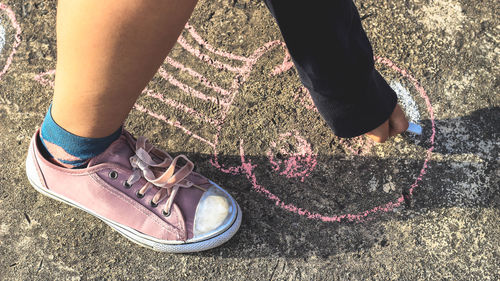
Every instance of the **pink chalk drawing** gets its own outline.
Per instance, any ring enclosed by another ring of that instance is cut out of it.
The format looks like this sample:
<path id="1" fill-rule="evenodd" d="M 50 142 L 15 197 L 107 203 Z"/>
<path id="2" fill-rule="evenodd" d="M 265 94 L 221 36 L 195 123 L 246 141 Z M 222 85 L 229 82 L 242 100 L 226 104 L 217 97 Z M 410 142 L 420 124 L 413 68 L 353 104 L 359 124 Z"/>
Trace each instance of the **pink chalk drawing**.
<path id="1" fill-rule="evenodd" d="M 388 212 L 401 205 L 406 200 L 404 196 L 364 211 L 334 215 L 323 214 L 300 207 L 294 204 L 283 201 L 279 195 L 273 193 L 259 182 L 255 170 L 257 166 L 247 157 L 244 146 L 246 141 L 239 138 L 239 157 L 242 164 L 235 166 L 226 166 L 219 161 L 221 133 L 227 117 L 242 86 L 248 79 L 258 60 L 265 54 L 280 46 L 284 51 L 284 61 L 273 69 L 269 75 L 278 75 L 290 69 L 293 65 L 284 43 L 278 40 L 268 42 L 258 48 L 250 56 L 243 56 L 224 51 L 213 46 L 204 40 L 191 25 L 186 24 L 185 33 L 179 37 L 178 43 L 181 48 L 197 59 L 199 63 L 220 71 L 226 71 L 233 74 L 230 87 L 225 87 L 195 70 L 170 57 L 166 58 L 165 63 L 158 72 L 159 77 L 181 91 L 182 95 L 201 102 L 211 104 L 218 109 L 217 117 L 210 116 L 184 103 L 147 88 L 143 92 L 146 96 L 154 99 L 172 109 L 183 112 L 196 121 L 214 129 L 215 133 L 209 137 L 203 136 L 190 126 L 189 122 L 185 124 L 170 118 L 146 106 L 136 103 L 135 109 L 179 130 L 194 139 L 207 145 L 212 151 L 211 165 L 225 173 L 245 176 L 251 184 L 254 191 L 261 194 L 280 208 L 307 218 L 327 222 L 337 222 L 346 221 L 361 222 L 372 219 L 370 215 L 378 213 Z M 309 142 L 298 131 L 282 132 L 277 139 L 268 143 L 267 155 L 272 171 L 282 176 L 304 182 L 317 166 L 317 156 L 313 151 Z M 398 67 L 388 59 L 376 56 L 375 61 L 393 70 L 409 81 L 425 102 L 431 123 L 430 147 L 427 151 L 423 165 L 417 177 L 411 186 L 406 196 L 411 196 L 424 177 L 433 150 L 436 131 L 432 106 L 425 90 L 410 73 Z M 363 138 L 357 138 L 349 143 L 340 141 L 345 146 L 345 150 L 359 156 L 372 148 L 373 143 Z M 207 90 L 200 90 L 181 81 L 180 77 L 168 72 L 165 66 L 174 67 L 178 72 L 190 76 Z M 307 94 L 307 89 L 301 88 L 295 97 L 299 104 L 310 110 L 316 110 Z M 53 86 L 54 69 L 35 76 L 35 80 L 46 86 Z M 188 43 L 187 34 L 196 44 Z"/>
<path id="2" fill-rule="evenodd" d="M 268 158 L 273 167 L 273 170 L 288 178 L 299 178 L 301 182 L 304 182 L 306 176 L 308 177 L 317 164 L 317 157 L 312 151 L 311 146 L 304 138 L 299 135 L 298 131 L 282 133 L 277 140 L 279 142 L 287 139 L 293 137 L 297 143 L 297 151 L 291 151 L 285 147 L 287 143 L 282 142 L 280 147 L 277 146 L 277 142 L 273 141 L 271 143 L 271 147 L 267 152 Z M 272 150 L 277 150 L 284 156 L 288 156 L 288 158 L 284 160 L 275 159 L 275 155 Z"/>
<path id="3" fill-rule="evenodd" d="M 47 86 L 54 87 L 54 82 L 55 70 L 50 70 L 46 72 L 45 72 L 35 75 L 34 79 L 44 86 Z"/>
<path id="4" fill-rule="evenodd" d="M 13 28 L 15 30 L 14 41 L 12 44 L 12 47 L 7 58 L 3 67 L 0 71 L 0 81 L 7 72 L 12 63 L 14 56 L 21 41 L 21 28 L 15 16 L 15 14 L 10 7 L 0 2 L 0 12 L 5 13 L 10 21 Z M 3 27 L 4 26 L 0 26 L 2 32 L 0 32 L 0 53 L 5 45 L 4 45 L 6 40 L 5 35 L 5 31 Z M 0 23 L 1 25 L 1 20 Z"/>

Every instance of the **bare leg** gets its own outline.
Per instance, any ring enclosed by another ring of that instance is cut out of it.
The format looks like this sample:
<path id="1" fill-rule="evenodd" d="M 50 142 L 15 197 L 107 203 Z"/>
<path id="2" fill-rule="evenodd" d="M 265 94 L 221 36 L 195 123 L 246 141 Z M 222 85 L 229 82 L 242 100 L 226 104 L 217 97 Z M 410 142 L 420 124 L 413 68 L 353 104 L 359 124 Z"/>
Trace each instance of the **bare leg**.
<path id="1" fill-rule="evenodd" d="M 197 0 L 59 0 L 57 22 L 57 64 L 54 96 L 52 110 L 52 116 L 57 123 L 71 133 L 84 137 L 95 138 L 107 136 L 116 131 L 126 118 L 137 98 L 159 67 L 173 46 L 196 4 Z"/>

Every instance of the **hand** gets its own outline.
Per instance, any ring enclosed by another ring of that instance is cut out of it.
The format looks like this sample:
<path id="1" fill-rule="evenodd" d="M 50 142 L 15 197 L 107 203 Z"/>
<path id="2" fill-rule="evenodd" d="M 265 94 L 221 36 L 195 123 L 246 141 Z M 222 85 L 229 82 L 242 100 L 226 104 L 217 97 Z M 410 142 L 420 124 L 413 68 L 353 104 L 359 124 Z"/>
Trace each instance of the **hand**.
<path id="1" fill-rule="evenodd" d="M 377 143 L 381 143 L 385 142 L 388 138 L 399 134 L 406 131 L 409 125 L 408 121 L 405 116 L 404 112 L 402 110 L 399 105 L 396 105 L 395 109 L 387 121 L 386 121 L 381 125 L 373 130 L 365 134 L 367 136 Z"/>

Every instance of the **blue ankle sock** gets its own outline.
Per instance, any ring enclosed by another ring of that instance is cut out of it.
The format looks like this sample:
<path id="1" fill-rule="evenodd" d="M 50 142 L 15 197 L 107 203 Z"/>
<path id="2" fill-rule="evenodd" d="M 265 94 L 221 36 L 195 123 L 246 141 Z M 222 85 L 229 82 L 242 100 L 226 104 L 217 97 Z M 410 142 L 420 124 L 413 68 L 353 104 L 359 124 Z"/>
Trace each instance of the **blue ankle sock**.
<path id="1" fill-rule="evenodd" d="M 98 155 L 108 148 L 111 143 L 117 139 L 118 139 L 122 132 L 122 128 L 119 129 L 111 135 L 103 138 L 87 138 L 74 135 L 58 125 L 53 119 L 51 113 L 51 106 L 50 106 L 41 127 L 40 136 L 42 143 L 56 164 L 69 168 L 77 168 L 84 167 L 90 159 Z"/>

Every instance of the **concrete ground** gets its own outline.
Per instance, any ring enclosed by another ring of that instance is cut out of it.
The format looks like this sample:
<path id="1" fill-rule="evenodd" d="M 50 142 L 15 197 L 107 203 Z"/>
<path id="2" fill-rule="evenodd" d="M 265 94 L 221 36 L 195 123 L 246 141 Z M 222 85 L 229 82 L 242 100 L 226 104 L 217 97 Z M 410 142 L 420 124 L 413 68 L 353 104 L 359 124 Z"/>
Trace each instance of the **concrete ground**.
<path id="1" fill-rule="evenodd" d="M 203 1 L 199 4 L 181 40 L 137 104 L 126 125 L 135 135 L 144 135 L 173 154 L 185 153 L 197 163 L 197 169 L 225 187 L 240 203 L 245 216 L 239 233 L 226 245 L 201 253 L 177 255 L 154 252 L 131 243 L 96 218 L 43 196 L 32 188 L 25 177 L 24 160 L 31 135 L 40 123 L 50 102 L 56 55 L 55 40 L 55 1 L 28 0 L 0 0 L 0 234 L 0 280 L 500 280 L 499 105 L 499 2 L 454 0 L 356 1 L 378 60 L 376 66 L 397 92 L 409 118 L 423 126 L 422 136 L 406 134 L 381 145 L 375 145 L 361 138 L 342 140 L 333 136 L 312 106 L 285 54 L 278 29 L 262 2 L 253 0 Z"/>

